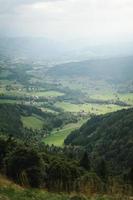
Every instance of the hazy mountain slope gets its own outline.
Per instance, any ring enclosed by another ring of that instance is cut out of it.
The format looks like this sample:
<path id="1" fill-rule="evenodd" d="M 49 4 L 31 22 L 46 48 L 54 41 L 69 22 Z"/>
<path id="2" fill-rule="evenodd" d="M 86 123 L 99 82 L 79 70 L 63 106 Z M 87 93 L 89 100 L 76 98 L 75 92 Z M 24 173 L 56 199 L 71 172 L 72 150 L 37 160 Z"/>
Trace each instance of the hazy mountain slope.
<path id="1" fill-rule="evenodd" d="M 119 111 L 109 114 L 104 115 L 96 116 L 87 121 L 87 123 L 83 125 L 80 129 L 73 132 L 69 135 L 65 141 L 65 144 L 69 145 L 68 144 L 85 146 L 91 154 L 91 156 L 95 159 L 99 158 L 97 157 L 104 158 L 109 162 L 111 167 L 115 169 L 117 171 L 118 169 L 120 173 L 123 169 L 126 170 L 130 169 L 133 165 L 133 113 L 133 109 L 129 109 L 127 110 L 123 110 Z"/>
<path id="2" fill-rule="evenodd" d="M 123 57 L 104 59 L 94 60 L 90 60 L 79 62 L 73 62 L 65 64 L 58 65 L 48 71 L 48 75 L 60 78 L 58 77 L 64 77 L 83 76 L 87 76 L 92 79 L 104 79 L 110 81 L 120 82 L 126 80 L 132 80 L 133 68 L 133 57 L 131 56 L 129 57 Z"/>

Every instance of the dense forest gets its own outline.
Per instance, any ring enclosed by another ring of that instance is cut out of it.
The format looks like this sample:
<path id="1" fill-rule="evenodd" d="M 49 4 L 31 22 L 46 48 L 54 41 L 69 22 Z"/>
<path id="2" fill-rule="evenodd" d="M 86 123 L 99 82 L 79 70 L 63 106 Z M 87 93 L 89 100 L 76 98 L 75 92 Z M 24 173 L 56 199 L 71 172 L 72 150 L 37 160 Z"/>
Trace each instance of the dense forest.
<path id="1" fill-rule="evenodd" d="M 118 174 L 130 171 L 133 165 L 133 113 L 133 109 L 126 109 L 128 110 L 123 110 L 119 111 L 109 114 L 94 116 L 89 120 L 78 130 L 74 131 L 66 138 L 65 143 L 67 146 L 68 144 L 75 145 L 80 145 L 85 147 L 90 154 L 91 157 L 97 162 L 99 158 L 101 158 L 105 159 L 108 163 L 111 172 L 115 174 Z"/>
<path id="2" fill-rule="evenodd" d="M 72 191 L 84 193 L 84 194 L 88 195 L 96 193 L 114 193 L 114 188 L 116 189 L 115 192 L 120 192 L 121 189 L 123 195 L 130 194 L 132 193 L 132 186 L 131 188 L 132 180 L 132 170 L 124 177 L 120 176 L 118 177 L 109 175 L 108 170 L 107 172 L 106 162 L 103 160 L 97 163 L 97 172 L 93 167 L 92 162 L 87 152 L 85 151 L 82 156 L 80 160 L 72 158 L 63 150 L 59 151 L 55 148 L 46 146 L 42 143 L 38 144 L 37 142 L 32 143 L 25 143 L 21 140 L 14 139 L 16 138 L 0 136 L 0 168 L 1 172 L 14 181 L 19 184 L 23 186 L 37 188 L 46 188 L 50 191 L 57 192 L 72 192 Z"/>
<path id="3" fill-rule="evenodd" d="M 36 134 L 32 134 L 33 130 L 29 130 L 29 133 L 25 132 L 27 134 L 31 134 L 30 138 L 27 141 L 22 133 L 24 132 L 23 125 L 20 119 L 20 115 L 25 115 L 36 114 L 48 120 L 51 115 L 33 107 L 29 107 L 21 105 L 12 105 L 4 104 L 0 106 L 1 112 L 0 130 L 1 134 L 0 139 L 0 172 L 6 175 L 10 179 L 24 187 L 43 188 L 53 192 L 70 192 L 83 193 L 87 195 L 98 193 L 106 193 L 113 194 L 118 192 L 124 195 L 132 195 L 132 189 L 133 178 L 132 157 L 133 150 L 132 139 L 132 123 L 133 111 L 132 109 L 119 111 L 114 113 L 101 116 L 94 116 L 78 130 L 71 133 L 65 141 L 65 144 L 73 144 L 62 148 L 45 145 L 40 136 L 37 140 L 36 138 Z M 51 120 L 50 122 L 54 124 Z"/>

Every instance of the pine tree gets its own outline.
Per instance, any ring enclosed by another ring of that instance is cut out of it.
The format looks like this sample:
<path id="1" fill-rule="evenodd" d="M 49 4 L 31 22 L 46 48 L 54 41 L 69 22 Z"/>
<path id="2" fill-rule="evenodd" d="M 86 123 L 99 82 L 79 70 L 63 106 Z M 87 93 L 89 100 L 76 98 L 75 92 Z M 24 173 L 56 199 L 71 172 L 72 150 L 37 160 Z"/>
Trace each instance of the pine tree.
<path id="1" fill-rule="evenodd" d="M 88 153 L 87 154 L 86 150 L 80 162 L 80 166 L 84 168 L 85 170 L 89 171 L 91 167 L 90 165 L 90 161 Z"/>

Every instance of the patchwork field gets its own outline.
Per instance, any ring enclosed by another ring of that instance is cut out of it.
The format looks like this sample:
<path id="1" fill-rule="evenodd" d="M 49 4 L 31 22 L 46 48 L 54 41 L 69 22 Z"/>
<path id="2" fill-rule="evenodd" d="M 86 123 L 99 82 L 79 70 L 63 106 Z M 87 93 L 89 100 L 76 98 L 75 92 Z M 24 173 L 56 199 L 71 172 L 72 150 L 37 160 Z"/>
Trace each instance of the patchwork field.
<path id="1" fill-rule="evenodd" d="M 128 80 L 125 85 L 128 86 L 129 84 L 128 90 L 124 90 L 125 93 L 119 93 L 118 88 L 121 87 L 121 83 L 118 84 L 112 83 L 103 77 L 97 78 L 92 76 L 93 78 L 85 73 L 86 68 L 82 71 L 82 62 L 80 68 L 79 66 L 72 77 L 71 74 L 77 68 L 73 68 L 74 62 L 70 68 L 62 66 L 58 69 L 59 76 L 54 76 L 47 73 L 47 70 L 49 70 L 49 66 L 38 66 L 38 63 L 30 63 L 30 65 L 19 63 L 12 65 L 12 62 L 10 63 L 3 61 L 5 63 L 5 67 L 0 71 L 0 104 L 4 103 L 19 104 L 38 107 L 44 112 L 58 114 L 65 112 L 70 112 L 74 115 L 78 117 L 87 117 L 91 114 L 97 114 L 95 115 L 103 114 L 111 112 L 122 109 L 128 108 L 128 106 L 124 106 L 112 104 L 104 101 L 112 101 L 114 102 L 119 101 L 126 104 L 133 106 L 133 94 L 131 89 L 132 87 L 132 82 L 128 83 Z M 49 144 L 53 144 L 58 146 L 62 146 L 65 138 L 74 129 L 79 127 L 83 123 L 78 123 L 76 124 L 69 124 L 61 129 L 52 131 L 52 133 L 45 139 L 45 143 Z M 22 120 L 24 127 L 35 129 L 42 129 L 43 125 L 43 121 L 36 116 L 23 116 Z M 57 73 L 55 69 L 56 65 L 50 69 L 56 73 Z M 61 70 L 63 72 L 60 74 Z M 88 101 L 91 99 L 93 101 Z"/>

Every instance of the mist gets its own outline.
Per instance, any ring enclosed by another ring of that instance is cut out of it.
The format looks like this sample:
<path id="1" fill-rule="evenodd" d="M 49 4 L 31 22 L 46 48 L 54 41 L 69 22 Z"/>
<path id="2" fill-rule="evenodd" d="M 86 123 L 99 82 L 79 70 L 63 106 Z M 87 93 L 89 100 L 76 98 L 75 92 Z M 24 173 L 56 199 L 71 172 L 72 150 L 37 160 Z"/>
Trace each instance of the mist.
<path id="1" fill-rule="evenodd" d="M 124 42 L 128 42 L 133 41 L 133 28 L 132 24 L 133 20 L 133 4 L 132 0 L 70 0 L 31 0 L 27 1 L 23 0 L 19 1 L 13 0 L 0 0 L 0 33 L 1 37 L 42 37 L 59 42 L 67 44 L 67 43 L 78 44 L 82 46 L 87 44 L 90 45 L 96 45 L 112 43 Z"/>

